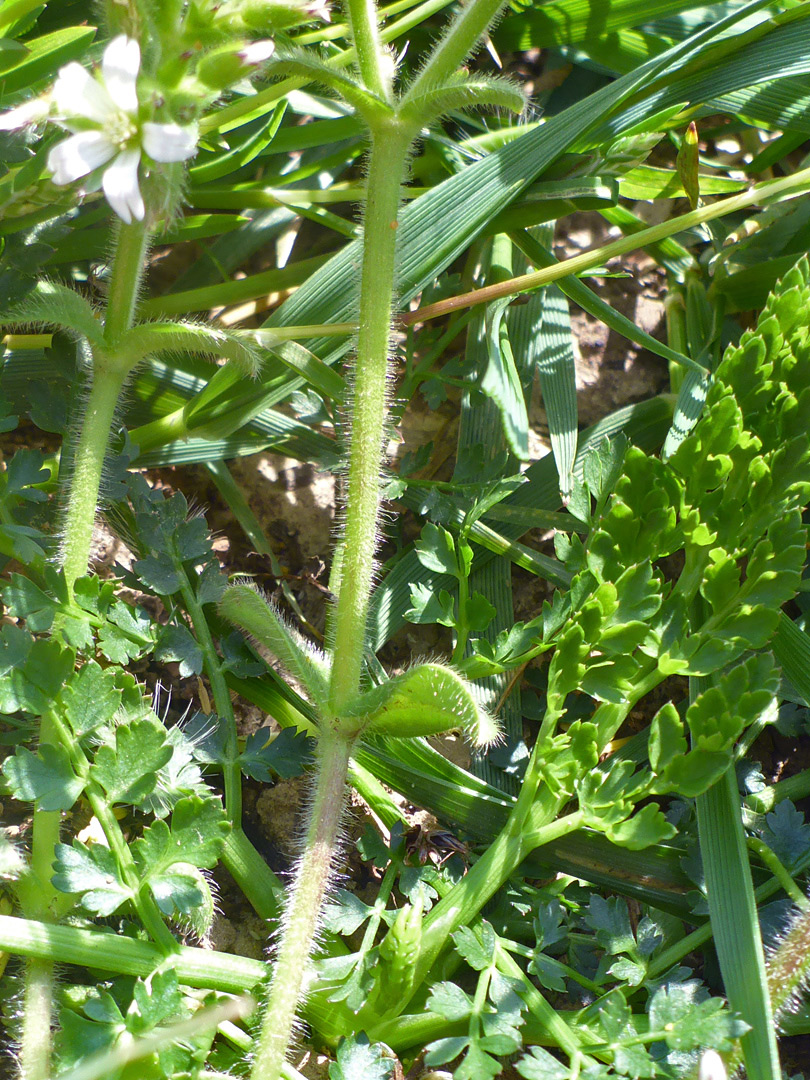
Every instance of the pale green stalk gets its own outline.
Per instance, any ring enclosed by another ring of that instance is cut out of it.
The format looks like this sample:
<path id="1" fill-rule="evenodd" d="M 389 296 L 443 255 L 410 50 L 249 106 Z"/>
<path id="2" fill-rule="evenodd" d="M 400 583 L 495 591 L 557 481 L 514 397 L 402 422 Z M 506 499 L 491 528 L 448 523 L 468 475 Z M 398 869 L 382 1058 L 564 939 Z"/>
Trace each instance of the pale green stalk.
<path id="1" fill-rule="evenodd" d="M 786 177 L 756 185 L 749 190 L 624 237 L 598 248 L 559 262 L 554 266 L 529 273 L 443 300 L 408 313 L 402 320 L 407 325 L 439 317 L 450 312 L 539 288 L 563 277 L 580 273 L 688 229 L 766 200 L 795 197 L 805 192 L 810 186 L 810 167 Z"/>
<path id="2" fill-rule="evenodd" d="M 23 1024 L 20 1042 L 19 1059 L 19 1074 L 22 1080 L 47 1080 L 50 1075 L 50 1054 L 51 1050 L 50 1021 L 52 1010 L 53 980 L 53 964 L 46 960 L 29 960 L 26 966 L 23 1006 Z"/>
<path id="3" fill-rule="evenodd" d="M 347 15 L 357 55 L 357 62 L 365 87 L 385 101 L 390 100 L 391 88 L 391 73 L 384 70 L 385 58 L 379 33 L 378 14 L 375 0 L 356 0 L 347 7 Z"/>

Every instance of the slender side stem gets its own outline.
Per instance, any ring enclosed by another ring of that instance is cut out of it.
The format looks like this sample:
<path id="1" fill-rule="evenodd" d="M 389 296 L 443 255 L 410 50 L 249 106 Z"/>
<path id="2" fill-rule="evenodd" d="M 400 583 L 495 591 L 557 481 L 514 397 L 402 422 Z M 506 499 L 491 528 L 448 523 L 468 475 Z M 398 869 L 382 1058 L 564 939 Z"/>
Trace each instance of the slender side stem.
<path id="1" fill-rule="evenodd" d="M 420 986 L 452 933 L 462 925 L 468 925 L 526 857 L 534 847 L 549 843 L 583 827 L 582 813 L 578 811 L 555 819 L 560 804 L 556 801 L 548 813 L 548 820 L 544 828 L 533 827 L 531 845 L 524 842 L 522 824 L 515 810 L 504 828 L 482 856 L 459 883 L 431 909 L 423 925 L 422 945 L 413 984 L 415 990 Z M 402 1001 L 402 1009 L 408 1002 Z"/>
<path id="2" fill-rule="evenodd" d="M 360 300 L 360 316 L 352 413 L 351 448 L 343 544 L 344 554 L 337 604 L 331 621 L 330 637 L 334 645 L 330 691 L 330 709 L 338 716 L 357 694 L 360 684 L 369 599 L 373 581 L 380 501 L 380 485 L 387 392 L 389 342 L 394 277 L 397 218 L 401 184 L 411 135 L 394 121 L 373 133 L 370 157 Z"/>
<path id="3" fill-rule="evenodd" d="M 365 87 L 386 101 L 391 98 L 391 78 L 383 70 L 384 51 L 380 40 L 378 22 L 378 14 L 375 0 L 347 0 L 346 12 L 357 55 L 357 62 Z"/>
<path id="4" fill-rule="evenodd" d="M 481 41 L 488 28 L 503 6 L 503 0 L 474 0 L 461 6 L 456 17 L 450 24 L 446 32 L 434 48 L 427 62 L 409 88 L 403 100 L 407 101 L 425 91 L 447 81 L 460 67 L 468 55 Z"/>
<path id="5" fill-rule="evenodd" d="M 157 946 L 167 955 L 175 954 L 180 947 L 170 929 L 165 923 L 158 907 L 152 895 L 144 889 L 139 888 L 138 875 L 130 849 L 125 840 L 120 826 L 101 789 L 91 782 L 86 789 L 86 795 L 95 816 L 100 824 L 118 865 L 123 881 L 133 890 L 133 905 L 143 925 Z"/>
<path id="6" fill-rule="evenodd" d="M 449 312 L 535 289 L 567 276 L 581 273 L 614 258 L 639 249 L 690 228 L 755 204 L 779 197 L 786 198 L 794 197 L 806 191 L 810 185 L 810 169 L 804 169 L 786 177 L 756 185 L 747 191 L 671 219 L 663 223 L 623 237 L 599 248 L 559 262 L 555 266 L 536 271 L 443 300 L 408 313 L 402 318 L 405 325 L 423 322 L 443 315 Z"/>
<path id="7" fill-rule="evenodd" d="M 224 722 L 226 731 L 226 751 L 227 761 L 223 768 L 225 791 L 225 809 L 231 823 L 236 826 L 241 825 L 242 803 L 241 772 L 238 760 L 239 754 L 236 725 L 230 695 L 204 612 L 191 587 L 181 564 L 178 564 L 181 580 L 181 592 L 184 604 L 192 622 L 196 638 L 203 653 L 206 671 L 211 685 L 217 713 Z"/>
<path id="8" fill-rule="evenodd" d="M 226 724 L 228 762 L 223 768 L 225 792 L 225 808 L 232 827 L 223 849 L 222 860 L 248 900 L 260 916 L 266 919 L 277 919 L 283 903 L 283 885 L 250 842 L 242 829 L 242 796 L 241 771 L 238 761 L 237 731 L 231 698 L 220 659 L 216 651 L 205 614 L 183 572 L 181 576 L 181 589 L 185 606 L 204 656 L 205 669 L 210 682 L 217 714 Z"/>
<path id="9" fill-rule="evenodd" d="M 284 1063 L 304 985 L 308 957 L 314 940 L 338 842 L 345 799 L 347 774 L 352 741 L 326 732 L 319 741 L 316 780 L 302 855 L 288 902 L 280 951 L 274 967 L 272 983 L 260 1039 L 251 1075 L 252 1080 L 278 1080 Z"/>

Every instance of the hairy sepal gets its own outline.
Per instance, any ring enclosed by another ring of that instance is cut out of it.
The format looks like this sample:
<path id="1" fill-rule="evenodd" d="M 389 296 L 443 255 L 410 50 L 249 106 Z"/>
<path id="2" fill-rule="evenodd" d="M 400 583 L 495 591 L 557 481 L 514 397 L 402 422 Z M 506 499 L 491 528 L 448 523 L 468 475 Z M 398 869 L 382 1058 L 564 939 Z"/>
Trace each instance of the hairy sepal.
<path id="1" fill-rule="evenodd" d="M 475 747 L 485 747 L 497 742 L 501 734 L 495 719 L 477 704 L 469 684 L 453 669 L 437 663 L 425 663 L 361 695 L 349 708 L 343 721 L 347 729 L 352 727 L 352 719 L 356 720 L 356 732 L 366 734 L 382 734 L 403 738 L 434 735 L 460 728 Z"/>
<path id="2" fill-rule="evenodd" d="M 329 668 L 325 656 L 307 642 L 290 627 L 278 611 L 274 608 L 251 585 L 237 584 L 227 588 L 219 604 L 219 611 L 222 616 L 255 639 L 258 643 L 273 653 L 289 672 L 305 686 L 315 704 L 325 712 L 328 695 Z"/>

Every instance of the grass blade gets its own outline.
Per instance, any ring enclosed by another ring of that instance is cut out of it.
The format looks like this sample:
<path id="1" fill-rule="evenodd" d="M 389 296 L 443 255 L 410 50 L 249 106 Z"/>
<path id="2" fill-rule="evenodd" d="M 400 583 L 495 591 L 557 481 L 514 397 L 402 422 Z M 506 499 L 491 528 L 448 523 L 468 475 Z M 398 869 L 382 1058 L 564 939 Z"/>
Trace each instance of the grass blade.
<path id="1" fill-rule="evenodd" d="M 712 930 L 729 1005 L 750 1025 L 751 1030 L 742 1038 L 742 1048 L 748 1080 L 780 1080 L 781 1074 L 774 1024 L 767 984 L 763 951 L 748 855 L 742 823 L 735 771 L 731 767 L 716 784 L 696 800 L 699 838 L 708 897 Z"/>

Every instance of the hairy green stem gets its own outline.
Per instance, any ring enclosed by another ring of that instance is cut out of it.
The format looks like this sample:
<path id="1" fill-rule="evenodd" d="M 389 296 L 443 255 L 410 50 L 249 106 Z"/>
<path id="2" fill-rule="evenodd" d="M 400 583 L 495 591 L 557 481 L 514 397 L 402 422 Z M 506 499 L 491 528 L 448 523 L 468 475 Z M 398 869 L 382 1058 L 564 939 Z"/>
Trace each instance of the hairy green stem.
<path id="1" fill-rule="evenodd" d="M 51 1040 L 51 1027 L 53 1008 L 53 966 L 51 960 L 29 960 L 25 974 L 24 1007 L 20 1045 L 20 1073 L 24 1080 L 46 1080 L 50 1072 Z M 19 882 L 18 897 L 24 914 L 29 918 L 37 918 L 49 921 L 54 918 L 55 890 L 51 883 L 52 866 L 55 846 L 60 840 L 61 811 L 43 811 L 35 805 L 32 830 L 31 872 Z M 53 744 L 57 735 L 47 714 L 41 721 L 40 745 Z"/>
<path id="2" fill-rule="evenodd" d="M 284 930 L 278 957 L 274 966 L 271 988 L 258 1047 L 251 1074 L 252 1080 L 278 1080 L 285 1060 L 305 983 L 307 962 L 317 930 L 339 838 L 345 797 L 351 742 L 330 732 L 322 735 L 318 745 L 316 780 L 302 854 L 284 918 Z"/>
<path id="3" fill-rule="evenodd" d="M 53 994 L 53 966 L 50 960 L 32 959 L 26 964 L 22 1027 L 19 1056 L 19 1074 L 22 1080 L 48 1080 L 50 1072 L 52 998 Z"/>
<path id="4" fill-rule="evenodd" d="M 87 572 L 104 462 L 114 415 L 121 391 L 130 371 L 130 365 L 115 356 L 115 346 L 132 323 L 143 273 L 148 240 L 147 225 L 140 223 L 135 225 L 121 225 L 119 230 L 104 324 L 105 348 L 103 354 L 95 349 L 91 386 L 74 455 L 74 462 L 66 508 L 62 552 L 62 565 L 70 595 L 76 580 Z"/>
<path id="5" fill-rule="evenodd" d="M 503 0 L 472 0 L 458 9 L 458 13 L 434 49 L 427 62 L 409 88 L 403 100 L 407 101 L 449 80 L 456 72 L 471 51 L 476 47 L 503 6 Z"/>
<path id="6" fill-rule="evenodd" d="M 380 484 L 387 399 L 388 360 L 394 277 L 397 221 L 401 184 L 411 135 L 393 120 L 372 133 L 361 279 L 360 313 L 352 413 L 352 428 L 343 547 L 345 551 L 337 601 L 329 627 L 333 653 L 329 703 L 334 715 L 340 715 L 358 692 L 360 687 L 369 600 L 373 582 L 380 502 Z"/>
<path id="7" fill-rule="evenodd" d="M 389 100 L 391 91 L 391 79 L 384 69 L 385 56 L 379 36 L 378 13 L 374 0 L 354 0 L 346 5 L 346 13 L 357 55 L 357 62 L 366 88 L 376 94 L 383 100 Z"/>
<path id="8" fill-rule="evenodd" d="M 74 461 L 66 509 L 62 547 L 62 564 L 68 588 L 71 594 L 76 580 L 87 572 L 98 504 L 99 490 L 112 421 L 127 372 L 116 365 L 107 365 L 100 360 L 94 364 L 91 388 L 82 420 L 82 428 L 74 452 Z"/>
<path id="9" fill-rule="evenodd" d="M 122 335 L 132 326 L 145 270 L 146 258 L 150 237 L 148 225 L 146 221 L 129 225 L 121 224 L 119 228 L 104 321 L 104 341 L 112 348 L 118 343 Z"/>

